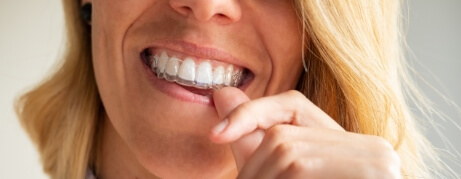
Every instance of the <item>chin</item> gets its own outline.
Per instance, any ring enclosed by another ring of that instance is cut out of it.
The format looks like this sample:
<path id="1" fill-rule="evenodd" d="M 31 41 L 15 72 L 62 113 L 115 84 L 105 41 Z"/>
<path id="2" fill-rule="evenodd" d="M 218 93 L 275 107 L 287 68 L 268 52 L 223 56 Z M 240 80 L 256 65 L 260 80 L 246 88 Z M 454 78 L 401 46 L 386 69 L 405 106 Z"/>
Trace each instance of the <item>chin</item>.
<path id="1" fill-rule="evenodd" d="M 207 125 L 214 122 L 207 118 L 196 119 L 188 118 L 176 118 L 179 116 L 173 116 L 168 122 L 162 121 L 155 121 L 151 129 L 144 128 L 140 129 L 136 129 L 130 134 L 134 134 L 128 144 L 139 162 L 145 169 L 161 178 L 235 178 L 237 173 L 230 145 L 224 144 L 216 144 L 210 141 L 208 136 L 212 125 Z M 200 120 L 198 122 L 193 120 Z"/>
<path id="2" fill-rule="evenodd" d="M 213 151 L 206 150 L 200 151 L 194 151 L 190 150 L 190 152 L 181 156 L 181 158 L 167 158 L 171 155 L 165 154 L 161 157 L 154 157 L 152 158 L 144 157 L 144 160 L 139 162 L 151 173 L 153 173 L 160 178 L 211 178 L 236 178 L 238 172 L 229 146 L 223 146 L 221 147 L 214 147 Z"/>

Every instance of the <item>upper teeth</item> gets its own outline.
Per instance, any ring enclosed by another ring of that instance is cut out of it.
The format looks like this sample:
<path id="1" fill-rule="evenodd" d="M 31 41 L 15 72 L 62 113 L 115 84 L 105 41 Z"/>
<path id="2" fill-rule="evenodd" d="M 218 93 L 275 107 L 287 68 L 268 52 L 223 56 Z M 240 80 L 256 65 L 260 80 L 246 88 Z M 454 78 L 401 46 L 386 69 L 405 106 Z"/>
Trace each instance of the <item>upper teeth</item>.
<path id="1" fill-rule="evenodd" d="M 240 84 L 243 79 L 242 70 L 234 68 L 233 65 L 229 65 L 225 68 L 221 65 L 212 66 L 211 60 L 202 61 L 198 66 L 195 60 L 191 57 L 187 57 L 183 60 L 173 56 L 169 58 L 168 54 L 163 50 L 160 55 L 156 54 L 150 58 L 151 67 L 152 71 L 156 73 L 157 77 L 164 78 L 169 81 L 175 82 L 179 84 L 187 86 L 191 86 L 203 89 L 216 88 L 214 89 L 220 88 L 224 86 L 232 86 L 236 87 Z"/>

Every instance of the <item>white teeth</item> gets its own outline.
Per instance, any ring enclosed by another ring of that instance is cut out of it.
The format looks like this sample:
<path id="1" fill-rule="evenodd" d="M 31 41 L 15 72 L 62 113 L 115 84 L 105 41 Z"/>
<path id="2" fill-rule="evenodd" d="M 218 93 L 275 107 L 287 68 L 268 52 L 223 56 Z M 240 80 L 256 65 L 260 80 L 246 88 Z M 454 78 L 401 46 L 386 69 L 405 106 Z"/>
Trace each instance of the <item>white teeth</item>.
<path id="1" fill-rule="evenodd" d="M 219 66 L 215 68 L 213 74 L 213 84 L 220 85 L 222 85 L 224 80 L 224 68 L 221 66 Z"/>
<path id="2" fill-rule="evenodd" d="M 206 61 L 200 64 L 197 69 L 196 81 L 198 86 L 200 86 L 206 88 L 212 85 L 212 67 L 210 63 Z"/>
<path id="3" fill-rule="evenodd" d="M 160 56 L 157 63 L 158 64 L 157 71 L 156 71 L 158 75 L 159 78 L 162 78 L 164 75 L 164 73 L 166 66 L 167 63 L 169 58 L 166 52 L 164 51 L 163 51 Z"/>
<path id="4" fill-rule="evenodd" d="M 193 82 L 195 79 L 195 73 L 196 75 L 195 67 L 195 63 L 193 59 L 188 57 L 184 60 L 179 68 L 178 75 L 179 78 L 183 80 L 190 81 L 188 82 Z"/>
<path id="5" fill-rule="evenodd" d="M 233 66 L 231 65 L 229 65 L 226 70 L 225 74 L 224 85 L 228 86 L 230 85 L 232 80 Z"/>
<path id="6" fill-rule="evenodd" d="M 175 57 L 173 57 L 169 59 L 166 65 L 165 71 L 166 75 L 165 77 L 167 80 L 174 81 L 176 76 L 178 72 L 179 64 L 179 59 Z"/>
<path id="7" fill-rule="evenodd" d="M 237 68 L 236 70 L 233 65 L 223 66 L 212 66 L 212 61 L 204 61 L 197 65 L 195 60 L 191 57 L 188 57 L 183 60 L 173 57 L 169 58 L 166 52 L 164 51 L 159 55 L 149 56 L 152 71 L 155 72 L 158 78 L 164 78 L 168 81 L 175 82 L 182 85 L 195 87 L 202 89 L 218 89 L 225 86 L 232 86 L 236 87 L 242 81 L 243 77 L 242 69 Z"/>

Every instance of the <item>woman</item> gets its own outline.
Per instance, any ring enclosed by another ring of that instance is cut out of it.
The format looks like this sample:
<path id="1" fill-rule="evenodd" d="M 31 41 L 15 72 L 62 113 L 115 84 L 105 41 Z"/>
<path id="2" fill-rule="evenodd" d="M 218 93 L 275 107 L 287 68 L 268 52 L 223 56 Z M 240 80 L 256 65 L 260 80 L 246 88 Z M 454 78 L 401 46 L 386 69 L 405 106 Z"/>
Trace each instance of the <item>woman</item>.
<path id="1" fill-rule="evenodd" d="M 17 108 L 21 121 L 38 147 L 45 170 L 53 178 L 84 178 L 88 169 L 98 178 L 245 178 L 400 178 L 429 177 L 421 155 L 430 155 L 430 147 L 414 126 L 412 117 L 404 99 L 402 88 L 407 86 L 400 43 L 399 22 L 400 2 L 396 0 L 371 1 L 367 0 L 327 0 L 323 1 L 303 0 L 286 1 L 164 0 L 127 1 L 123 0 L 68 0 L 64 2 L 69 44 L 63 63 L 53 75 L 20 99 Z"/>

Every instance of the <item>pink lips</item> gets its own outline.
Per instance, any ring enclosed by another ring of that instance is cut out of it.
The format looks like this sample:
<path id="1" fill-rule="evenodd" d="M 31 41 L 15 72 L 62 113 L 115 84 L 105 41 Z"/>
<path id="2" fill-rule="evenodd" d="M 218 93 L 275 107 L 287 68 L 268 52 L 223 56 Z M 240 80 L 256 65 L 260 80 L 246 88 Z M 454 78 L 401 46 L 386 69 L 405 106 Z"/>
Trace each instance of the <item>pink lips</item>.
<path id="1" fill-rule="evenodd" d="M 210 96 L 203 96 L 198 94 L 192 93 L 193 92 L 187 90 L 183 87 L 173 82 L 169 82 L 165 80 L 159 79 L 146 64 L 142 63 L 148 78 L 151 83 L 155 88 L 164 93 L 179 100 L 189 102 L 203 104 L 207 105 L 214 106 L 213 99 L 212 101 Z"/>

